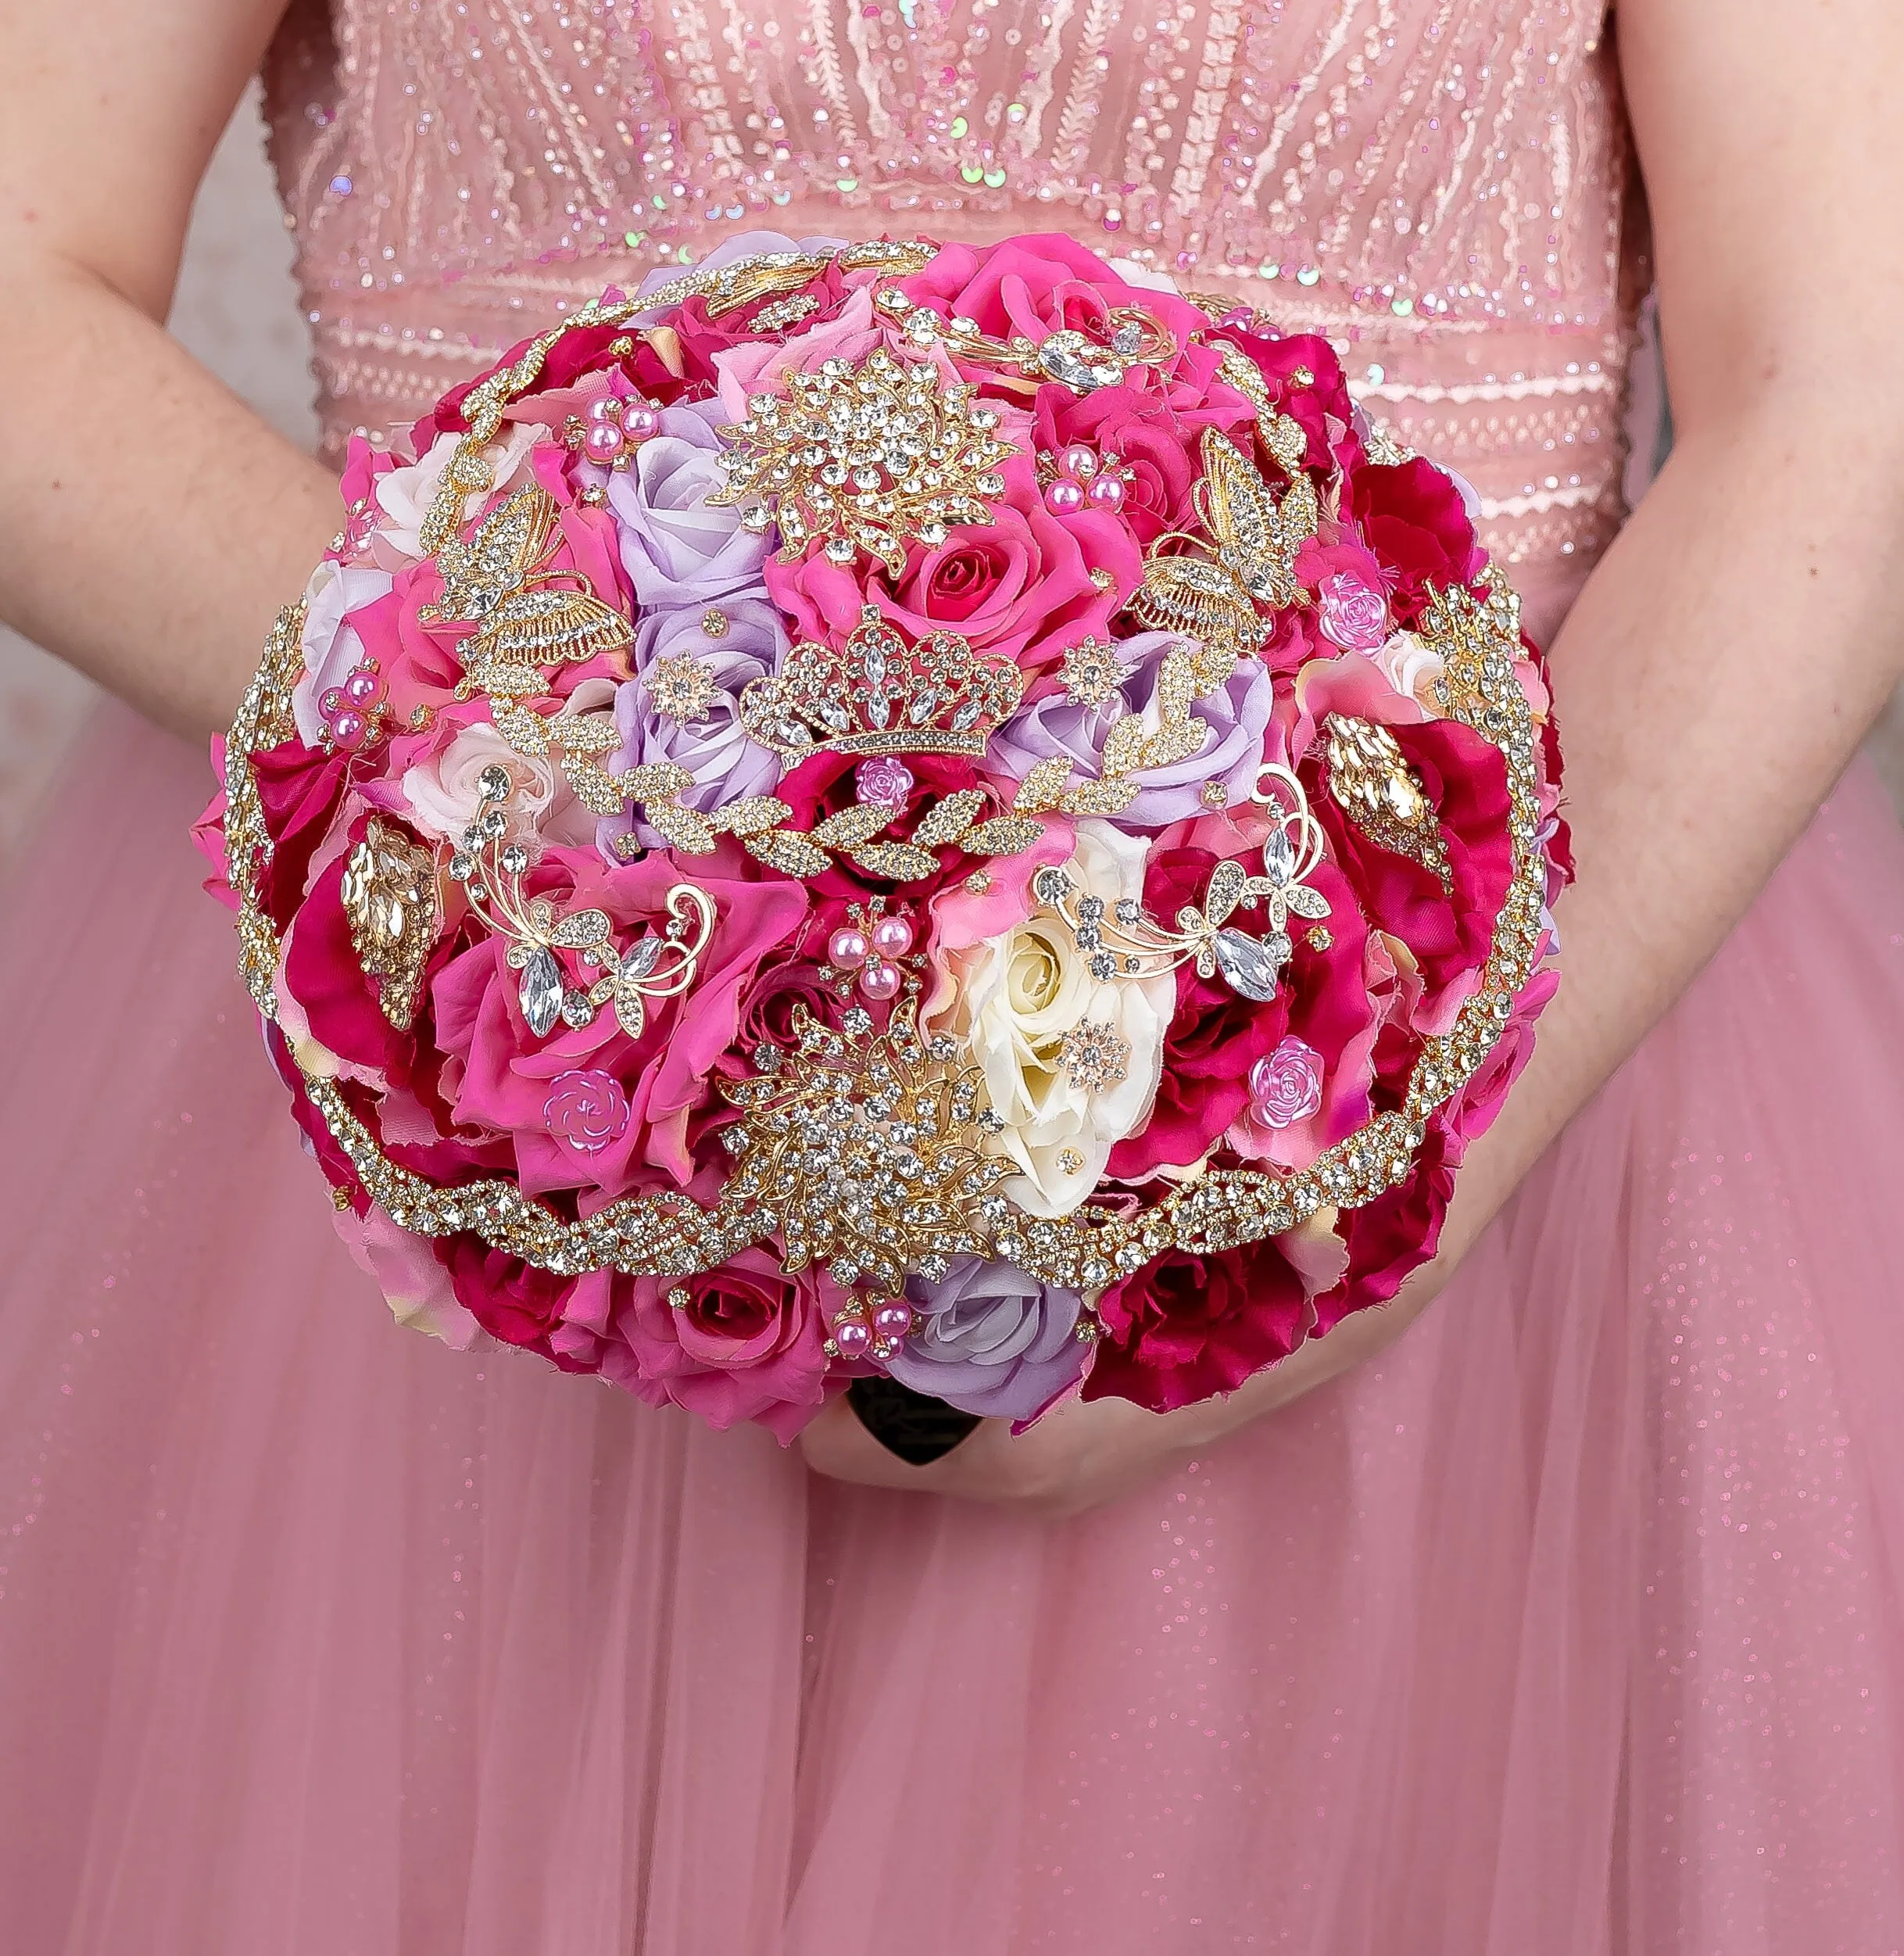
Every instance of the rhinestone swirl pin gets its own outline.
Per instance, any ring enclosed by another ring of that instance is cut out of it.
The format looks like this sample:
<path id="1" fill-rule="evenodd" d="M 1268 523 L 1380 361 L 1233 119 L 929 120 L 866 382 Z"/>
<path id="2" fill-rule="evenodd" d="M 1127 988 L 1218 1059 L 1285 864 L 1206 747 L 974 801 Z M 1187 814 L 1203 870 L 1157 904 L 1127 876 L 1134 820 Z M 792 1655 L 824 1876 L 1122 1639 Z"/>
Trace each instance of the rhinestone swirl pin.
<path id="1" fill-rule="evenodd" d="M 1263 873 L 1251 876 L 1238 858 L 1223 859 L 1215 865 L 1201 906 L 1186 905 L 1178 912 L 1174 930 L 1154 922 L 1135 898 L 1121 898 L 1108 908 L 1102 897 L 1080 894 L 1061 866 L 1043 866 L 1033 879 L 1033 894 L 1068 926 L 1093 977 L 1150 979 L 1194 961 L 1201 977 L 1219 975 L 1239 994 L 1262 1003 L 1272 1000 L 1294 948 L 1288 929 L 1291 915 L 1317 922 L 1333 914 L 1330 901 L 1306 881 L 1322 859 L 1326 840 L 1297 776 L 1281 763 L 1268 763 L 1260 770 L 1253 798 L 1270 809 L 1276 822 L 1263 847 Z M 1229 921 L 1238 909 L 1261 905 L 1265 908 L 1268 932 L 1258 937 L 1237 928 Z"/>

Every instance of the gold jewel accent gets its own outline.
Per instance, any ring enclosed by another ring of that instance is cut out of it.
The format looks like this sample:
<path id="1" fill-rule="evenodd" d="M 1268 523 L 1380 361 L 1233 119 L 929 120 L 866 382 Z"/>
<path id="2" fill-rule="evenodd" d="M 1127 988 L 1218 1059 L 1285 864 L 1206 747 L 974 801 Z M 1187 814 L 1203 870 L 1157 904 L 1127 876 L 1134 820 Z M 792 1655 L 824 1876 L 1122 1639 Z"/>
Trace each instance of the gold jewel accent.
<path id="1" fill-rule="evenodd" d="M 975 654 L 968 640 L 950 632 L 937 632 L 911 647 L 870 603 L 843 650 L 805 643 L 791 648 L 778 675 L 750 680 L 741 695 L 740 716 L 753 738 L 792 764 L 826 751 L 867 756 L 925 751 L 982 756 L 990 734 L 1018 706 L 1024 678 L 1015 662 Z"/>
<path id="2" fill-rule="evenodd" d="M 1060 1064 L 1073 1087 L 1086 1093 L 1101 1091 L 1122 1083 L 1127 1077 L 1131 1045 L 1111 1024 L 1086 1020 L 1063 1036 L 1060 1051 Z"/>
<path id="3" fill-rule="evenodd" d="M 950 1039 L 921 1034 L 914 1000 L 896 1005 L 884 1032 L 873 1036 L 869 1016 L 856 1010 L 836 1034 L 799 1006 L 793 1016 L 793 1046 L 754 1077 L 723 1085 L 722 1092 L 743 1113 L 732 1143 L 738 1162 L 722 1194 L 722 1205 L 757 1216 L 781 1241 L 789 1272 L 823 1261 L 836 1280 L 849 1286 L 862 1280 L 895 1295 L 911 1273 L 944 1271 L 955 1256 L 986 1254 L 990 1232 L 1010 1212 L 995 1186 L 1011 1172 L 1010 1164 L 982 1152 L 983 1078 Z"/>
<path id="4" fill-rule="evenodd" d="M 849 564 L 859 550 L 880 559 L 892 577 L 902 574 L 908 542 L 943 543 L 950 525 L 990 522 L 990 501 L 1004 491 L 998 467 L 1017 447 L 997 438 L 997 411 L 975 402 L 975 385 L 945 379 L 937 366 L 904 363 L 879 346 L 855 366 L 838 359 L 784 377 L 788 394 L 752 396 L 743 421 L 719 432 L 729 445 L 720 458 L 728 482 L 707 498 L 711 505 L 741 506 L 744 525 L 762 532 L 777 524 L 782 560 L 796 560 L 815 538 L 824 541 L 830 560 Z"/>
<path id="5" fill-rule="evenodd" d="M 548 569 L 546 561 L 558 539 L 560 508 L 549 492 L 533 482 L 518 489 L 482 521 L 470 541 L 453 536 L 439 547 L 435 558 L 443 580 L 441 595 L 417 613 L 424 624 L 473 624 L 477 629 L 462 644 L 464 676 L 458 687 L 459 698 L 492 690 L 514 697 L 541 689 L 536 667 L 586 661 L 632 644 L 633 632 L 626 618 L 596 597 L 578 572 Z"/>
<path id="6" fill-rule="evenodd" d="M 1085 1158 L 1075 1149 L 1067 1147 L 1060 1150 L 1056 1158 L 1056 1164 L 1061 1172 L 1068 1175 L 1074 1175 L 1080 1172 L 1085 1166 Z"/>
<path id="7" fill-rule="evenodd" d="M 1145 1209 L 1121 1214 L 1087 1201 L 1064 1219 L 1030 1218 L 1009 1205 L 989 1247 L 1043 1281 L 1093 1295 L 1173 1247 L 1194 1253 L 1234 1248 L 1285 1232 L 1325 1207 L 1347 1211 L 1376 1201 L 1408 1177 L 1433 1112 L 1458 1094 L 1493 1051 L 1544 943 L 1548 865 L 1539 841 L 1541 774 L 1536 728 L 1514 670 L 1522 651 L 1518 600 L 1492 568 L 1479 598 L 1462 589 L 1433 594 L 1416 633 L 1445 663 L 1441 696 L 1448 712 L 1502 752 L 1507 766 L 1512 873 L 1478 991 L 1464 1004 L 1451 1031 L 1425 1042 L 1400 1108 L 1383 1112 L 1297 1173 L 1216 1170 Z M 572 1222 L 501 1177 L 442 1188 L 388 1159 L 334 1080 L 305 1073 L 305 1094 L 346 1159 L 354 1184 L 398 1226 L 428 1238 L 469 1233 L 492 1248 L 560 1276 L 602 1270 L 676 1278 L 713 1269 L 771 1234 L 772 1217 L 763 1207 L 720 1200 L 707 1209 L 676 1192 L 630 1196 Z M 280 938 L 260 900 L 259 879 L 271 851 L 252 758 L 297 736 L 290 695 L 302 671 L 301 599 L 280 611 L 232 725 L 227 751 L 226 844 L 229 877 L 238 897 L 239 972 L 263 1017 L 277 1019 Z M 549 348 L 571 329 L 632 318 L 639 308 L 589 304 L 533 343 L 521 358 L 464 398 L 470 432 L 457 453 L 486 472 L 481 447 L 495 436 L 507 402 L 535 383 Z M 438 540 L 454 528 L 461 496 L 490 478 L 460 482 L 449 471 L 431 514 Z M 652 293 L 648 307 L 679 303 Z"/>
<path id="8" fill-rule="evenodd" d="M 1101 591 L 1111 589 L 1116 582 L 1115 574 L 1104 566 L 1098 565 L 1091 567 L 1089 574 L 1090 579 L 1094 587 Z"/>
<path id="9" fill-rule="evenodd" d="M 722 609 L 714 607 L 704 611 L 700 621 L 700 629 L 703 636 L 712 641 L 726 637 L 731 627 L 731 621 L 728 614 Z"/>
<path id="10" fill-rule="evenodd" d="M 1327 784 L 1331 795 L 1353 825 L 1380 847 L 1412 860 L 1437 876 L 1444 890 L 1451 889 L 1451 872 L 1436 813 L 1418 776 L 1388 728 L 1358 717 L 1331 713 L 1325 721 Z"/>
<path id="11" fill-rule="evenodd" d="M 1333 947 L 1333 935 L 1326 926 L 1317 926 L 1305 933 L 1306 940 L 1311 948 L 1319 953 L 1324 953 Z"/>
<path id="12" fill-rule="evenodd" d="M 435 860 L 431 852 L 374 816 L 346 862 L 339 891 L 354 951 L 367 978 L 374 980 L 378 1005 L 391 1026 L 400 1030 L 409 1028 L 413 1016 L 426 960 L 435 935 L 438 913 Z"/>
<path id="13" fill-rule="evenodd" d="M 690 654 L 668 655 L 655 661 L 643 676 L 650 701 L 658 716 L 681 723 L 693 723 L 707 718 L 720 690 L 711 668 L 703 661 Z"/>
<path id="14" fill-rule="evenodd" d="M 1130 607 L 1143 621 L 1158 629 L 1182 630 L 1209 647 L 1240 657 L 1258 652 L 1266 634 L 1258 604 L 1279 609 L 1299 602 L 1304 594 L 1293 568 L 1301 546 L 1316 532 L 1320 512 L 1316 489 L 1301 464 L 1307 440 L 1298 423 L 1279 414 L 1263 428 L 1265 445 L 1290 478 L 1290 485 L 1279 500 L 1247 457 L 1219 429 L 1206 428 L 1201 443 L 1204 473 L 1197 488 L 1197 502 L 1208 538 L 1173 532 L 1156 539 L 1147 553 L 1144 577 Z M 1171 553 L 1166 546 L 1187 546 L 1194 554 Z"/>
<path id="15" fill-rule="evenodd" d="M 757 333 L 771 333 L 795 324 L 821 310 L 821 302 L 817 296 L 804 292 L 794 293 L 764 305 L 750 323 L 749 331 Z"/>
<path id="16" fill-rule="evenodd" d="M 1059 675 L 1069 702 L 1090 708 L 1101 706 L 1114 696 L 1129 675 L 1130 668 L 1118 659 L 1113 645 L 1090 635 L 1066 650 Z"/>
<path id="17" fill-rule="evenodd" d="M 1220 780 L 1213 779 L 1205 783 L 1199 792 L 1199 800 L 1204 807 L 1219 810 L 1227 808 L 1229 801 L 1229 790 L 1226 783 Z"/>

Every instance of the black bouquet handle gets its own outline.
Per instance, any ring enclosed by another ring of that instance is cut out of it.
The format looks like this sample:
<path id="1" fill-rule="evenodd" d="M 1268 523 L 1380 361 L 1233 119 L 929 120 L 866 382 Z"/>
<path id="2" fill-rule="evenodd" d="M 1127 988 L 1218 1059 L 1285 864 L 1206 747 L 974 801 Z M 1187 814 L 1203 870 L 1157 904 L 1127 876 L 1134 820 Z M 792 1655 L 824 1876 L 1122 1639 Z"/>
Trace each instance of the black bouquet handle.
<path id="1" fill-rule="evenodd" d="M 847 1399 L 860 1422 L 882 1446 L 911 1465 L 926 1466 L 954 1450 L 981 1423 L 979 1416 L 961 1411 L 933 1397 L 915 1392 L 889 1377 L 877 1375 L 854 1378 L 848 1387 Z"/>

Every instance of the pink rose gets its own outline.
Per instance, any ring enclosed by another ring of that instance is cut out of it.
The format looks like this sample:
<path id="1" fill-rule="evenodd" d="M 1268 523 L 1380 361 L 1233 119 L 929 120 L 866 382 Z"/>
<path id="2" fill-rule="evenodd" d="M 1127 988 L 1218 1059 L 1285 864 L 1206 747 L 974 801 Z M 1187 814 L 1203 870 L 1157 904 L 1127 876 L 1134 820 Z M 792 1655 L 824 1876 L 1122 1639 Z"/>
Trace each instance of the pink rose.
<path id="1" fill-rule="evenodd" d="M 987 247 L 946 245 L 922 270 L 899 281 L 908 297 L 949 317 L 969 317 L 986 334 L 1007 338 L 1022 334 L 1036 340 L 1062 328 L 1093 329 L 1110 309 L 1140 306 L 1172 331 L 1181 347 L 1209 325 L 1205 315 L 1170 291 L 1132 285 L 1086 245 L 1062 234 L 1043 233 Z"/>
<path id="2" fill-rule="evenodd" d="M 593 852 L 551 848 L 528 878 L 531 894 L 548 896 L 560 910 L 599 906 L 615 919 L 617 945 L 625 950 L 646 931 L 666 929 L 666 893 L 676 882 L 690 880 L 714 901 L 717 922 L 692 985 L 682 998 L 652 1001 L 641 1039 L 632 1041 L 607 1008 L 585 1026 L 559 1026 L 541 1041 L 529 1034 L 518 998 L 520 973 L 506 967 L 505 940 L 485 934 L 446 962 L 431 985 L 435 1041 L 446 1059 L 443 1087 L 457 1125 L 507 1136 L 524 1191 L 593 1190 L 611 1199 L 642 1187 L 688 1184 L 696 1171 L 689 1147 L 689 1120 L 709 1102 L 714 1062 L 734 1040 L 742 1000 L 763 962 L 786 953 L 808 911 L 806 889 L 788 879 L 714 873 L 718 858 L 697 858 L 684 865 L 662 851 L 626 867 L 606 869 Z M 574 1071 L 612 1076 L 627 1098 L 630 1115 L 622 1131 L 591 1152 L 575 1149 L 544 1118 L 556 1080 Z M 568 985 L 579 987 L 596 975 L 566 954 Z"/>
<path id="3" fill-rule="evenodd" d="M 1252 1114 L 1264 1124 L 1279 1130 L 1310 1117 L 1321 1108 L 1322 1095 L 1321 1055 L 1294 1035 L 1283 1037 L 1273 1052 L 1256 1061 L 1249 1077 Z"/>
<path id="4" fill-rule="evenodd" d="M 578 1152 L 595 1154 L 621 1137 L 629 1123 L 630 1109 L 626 1094 L 614 1076 L 595 1069 L 569 1070 L 554 1077 L 542 1112 L 550 1134 Z"/>
<path id="5" fill-rule="evenodd" d="M 1386 600 L 1381 592 L 1351 571 L 1335 571 L 1323 580 L 1317 596 L 1322 634 L 1344 650 L 1369 653 L 1379 651 L 1388 638 L 1389 617 Z"/>
<path id="6" fill-rule="evenodd" d="M 768 1250 L 745 1248 L 715 1270 L 680 1278 L 627 1277 L 599 1273 L 581 1277 L 568 1303 L 558 1348 L 577 1345 L 574 1332 L 593 1333 L 602 1374 L 650 1404 L 682 1406 L 720 1431 L 750 1419 L 767 1426 L 786 1444 L 824 1406 L 830 1363 L 824 1349 L 829 1315 L 845 1299 L 838 1286 L 815 1270 L 789 1277 Z"/>
<path id="7" fill-rule="evenodd" d="M 900 580 L 892 584 L 877 563 L 863 557 L 850 567 L 836 566 L 817 551 L 793 565 L 770 560 L 765 571 L 769 593 L 792 618 L 797 637 L 842 644 L 860 623 L 862 606 L 871 602 L 909 638 L 915 641 L 940 629 L 958 633 L 977 650 L 1007 658 L 1033 672 L 1058 662 L 1065 650 L 1087 635 L 1109 637 L 1110 622 L 1142 579 L 1142 556 L 1130 527 L 1115 514 L 1095 510 L 1061 519 L 1044 508 L 1027 468 L 1021 471 L 1026 483 L 1025 507 L 1000 503 L 990 525 L 959 526 L 936 549 L 912 550 Z M 1093 566 L 1109 575 L 1108 589 L 1093 581 Z"/>

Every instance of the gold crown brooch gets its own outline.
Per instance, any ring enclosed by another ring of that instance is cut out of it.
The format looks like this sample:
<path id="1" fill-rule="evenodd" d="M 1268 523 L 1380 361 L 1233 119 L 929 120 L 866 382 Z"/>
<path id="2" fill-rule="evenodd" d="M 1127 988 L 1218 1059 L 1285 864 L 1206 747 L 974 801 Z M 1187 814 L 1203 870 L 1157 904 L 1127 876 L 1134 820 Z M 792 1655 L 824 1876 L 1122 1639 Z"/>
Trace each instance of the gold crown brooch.
<path id="1" fill-rule="evenodd" d="M 919 752 L 982 756 L 992 732 L 1016 709 L 1024 677 L 1015 662 L 977 654 L 963 636 L 941 631 L 911 645 L 869 604 L 843 650 L 809 643 L 793 647 L 779 675 L 750 681 L 740 696 L 740 716 L 753 739 L 793 763 L 824 751 L 861 756 Z"/>

